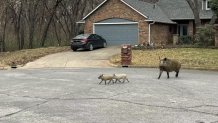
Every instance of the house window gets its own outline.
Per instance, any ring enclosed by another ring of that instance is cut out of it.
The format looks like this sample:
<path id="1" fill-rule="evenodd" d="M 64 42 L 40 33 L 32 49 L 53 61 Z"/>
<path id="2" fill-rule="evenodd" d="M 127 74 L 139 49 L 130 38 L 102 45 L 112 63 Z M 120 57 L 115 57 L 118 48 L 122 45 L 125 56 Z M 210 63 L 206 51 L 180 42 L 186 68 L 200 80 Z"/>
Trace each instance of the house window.
<path id="1" fill-rule="evenodd" d="M 188 34 L 188 25 L 186 24 L 179 24 L 178 27 L 178 34 L 181 36 L 187 36 Z"/>
<path id="2" fill-rule="evenodd" d="M 206 0 L 206 10 L 211 10 L 211 1 L 210 0 Z"/>

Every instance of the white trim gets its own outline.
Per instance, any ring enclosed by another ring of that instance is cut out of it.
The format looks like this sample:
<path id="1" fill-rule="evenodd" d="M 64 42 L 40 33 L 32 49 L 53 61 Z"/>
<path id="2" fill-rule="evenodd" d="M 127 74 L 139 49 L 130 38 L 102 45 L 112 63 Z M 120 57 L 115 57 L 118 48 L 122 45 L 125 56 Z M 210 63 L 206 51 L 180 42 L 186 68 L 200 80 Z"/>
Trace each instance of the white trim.
<path id="1" fill-rule="evenodd" d="M 128 6 L 135 11 L 141 15 L 146 18 L 149 18 L 143 14 L 130 5 L 124 1 L 122 0 L 120 1 L 122 2 Z"/>
<path id="2" fill-rule="evenodd" d="M 204 10 L 204 0 L 202 0 L 202 10 Z"/>
<path id="3" fill-rule="evenodd" d="M 108 1 L 106 0 L 104 1 L 93 10 L 82 19 L 84 20 L 95 11 L 99 8 L 106 2 Z"/>
<path id="4" fill-rule="evenodd" d="M 175 21 L 174 23 L 171 19 L 172 23 L 166 22 L 161 22 L 155 21 L 155 24 L 157 22 L 158 23 L 171 24 L 177 24 Z M 154 22 L 154 20 L 144 20 L 147 22 Z M 183 19 L 182 18 L 182 20 L 183 20 Z"/>
<path id="5" fill-rule="evenodd" d="M 93 34 L 95 34 L 95 23 L 93 23 Z"/>
<path id="6" fill-rule="evenodd" d="M 138 22 L 138 39 L 137 44 L 141 44 L 140 39 L 140 27 Z"/>
<path id="7" fill-rule="evenodd" d="M 155 21 L 151 22 L 153 23 L 149 23 L 149 28 L 148 26 L 149 31 L 148 42 L 150 46 L 151 44 L 151 25 L 155 24 Z"/>
<path id="8" fill-rule="evenodd" d="M 144 20 L 147 22 L 153 22 L 155 20 Z"/>
<path id="9" fill-rule="evenodd" d="M 104 1 L 93 10 L 82 19 L 84 20 L 93 13 L 105 3 L 109 0 L 106 0 Z M 141 15 L 146 18 L 149 18 L 143 14 L 130 5 L 124 1 L 123 0 L 119 0 L 129 7 Z"/>
<path id="10" fill-rule="evenodd" d="M 118 22 L 116 23 L 93 23 L 96 25 L 120 25 L 133 24 L 138 24 L 138 22 Z"/>
<path id="11" fill-rule="evenodd" d="M 82 22 L 80 21 L 75 23 L 80 24 L 84 24 L 86 22 L 84 21 Z"/>
<path id="12" fill-rule="evenodd" d="M 206 0 L 206 10 L 211 10 L 211 8 L 208 8 L 208 2 L 211 0 Z"/>

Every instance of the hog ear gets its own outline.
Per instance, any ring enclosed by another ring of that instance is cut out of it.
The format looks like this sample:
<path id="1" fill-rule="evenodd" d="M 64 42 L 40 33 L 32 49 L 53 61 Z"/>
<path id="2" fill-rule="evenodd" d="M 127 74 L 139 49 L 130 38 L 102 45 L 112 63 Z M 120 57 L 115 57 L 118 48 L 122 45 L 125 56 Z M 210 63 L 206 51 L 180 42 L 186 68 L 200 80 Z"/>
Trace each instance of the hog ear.
<path id="1" fill-rule="evenodd" d="M 168 58 L 164 58 L 164 61 L 168 60 L 166 59 Z"/>

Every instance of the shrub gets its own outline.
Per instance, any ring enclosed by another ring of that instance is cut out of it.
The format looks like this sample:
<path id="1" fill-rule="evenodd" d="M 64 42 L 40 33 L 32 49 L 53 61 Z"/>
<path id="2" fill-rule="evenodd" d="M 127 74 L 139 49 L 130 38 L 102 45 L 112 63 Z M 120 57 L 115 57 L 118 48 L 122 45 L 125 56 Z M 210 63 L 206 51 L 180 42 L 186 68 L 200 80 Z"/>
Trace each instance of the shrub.
<path id="1" fill-rule="evenodd" d="M 179 39 L 179 44 L 192 44 L 193 40 L 191 36 L 180 36 Z"/>
<path id="2" fill-rule="evenodd" d="M 210 1 L 211 3 L 211 8 L 216 15 L 218 16 L 218 1 L 216 0 L 212 0 Z"/>
<path id="3" fill-rule="evenodd" d="M 202 27 L 198 28 L 195 36 L 195 40 L 197 45 L 200 46 L 208 47 L 209 46 L 213 46 L 215 42 L 215 32 L 213 28 L 213 26 L 209 25 L 204 26 L 206 27 Z"/>

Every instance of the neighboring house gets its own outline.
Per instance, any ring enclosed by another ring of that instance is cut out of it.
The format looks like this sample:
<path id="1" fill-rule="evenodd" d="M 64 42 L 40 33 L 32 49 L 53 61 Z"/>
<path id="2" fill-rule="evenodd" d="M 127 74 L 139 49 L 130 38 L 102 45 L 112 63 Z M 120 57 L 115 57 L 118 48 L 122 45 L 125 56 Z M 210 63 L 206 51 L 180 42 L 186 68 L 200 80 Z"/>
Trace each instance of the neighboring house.
<path id="1" fill-rule="evenodd" d="M 161 44 L 165 44 L 172 43 L 173 38 L 173 34 L 177 34 L 180 36 L 193 36 L 194 32 L 194 17 L 191 9 L 186 1 L 187 0 L 104 0 L 100 5 L 87 15 L 79 22 L 84 24 L 84 33 L 95 33 L 100 35 L 104 37 L 107 41 L 109 45 L 113 45 L 130 44 L 134 45 L 137 44 L 148 44 L 155 43 L 156 45 Z M 213 14 L 209 7 L 208 0 L 199 0 L 200 6 L 200 17 L 202 21 L 202 24 L 208 23 L 212 17 Z"/>

